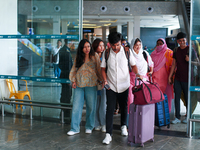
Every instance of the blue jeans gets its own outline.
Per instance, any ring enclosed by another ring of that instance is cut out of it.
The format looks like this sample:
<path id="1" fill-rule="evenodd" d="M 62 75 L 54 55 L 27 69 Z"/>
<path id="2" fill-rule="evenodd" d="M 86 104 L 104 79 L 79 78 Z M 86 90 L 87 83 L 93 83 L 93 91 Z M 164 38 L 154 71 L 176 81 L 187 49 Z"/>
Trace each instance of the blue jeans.
<path id="1" fill-rule="evenodd" d="M 93 87 L 87 87 L 79 88 L 81 87 L 76 87 L 74 91 L 73 104 L 72 112 L 71 127 L 71 131 L 78 132 L 80 132 L 80 124 L 82 116 L 82 112 L 84 103 L 84 98 L 86 102 L 86 121 L 85 128 L 91 130 L 94 128 L 95 118 L 96 107 L 97 95 L 97 87 L 95 86 Z"/>
<path id="2" fill-rule="evenodd" d="M 58 64 L 53 64 L 54 68 L 54 71 L 55 77 L 59 78 L 61 73 L 61 70 L 58 66 Z"/>
<path id="3" fill-rule="evenodd" d="M 102 94 L 98 95 L 97 99 L 96 110 L 95 127 L 96 127 L 105 125 L 106 119 L 106 90 L 104 87 L 101 91 L 101 93 Z"/>

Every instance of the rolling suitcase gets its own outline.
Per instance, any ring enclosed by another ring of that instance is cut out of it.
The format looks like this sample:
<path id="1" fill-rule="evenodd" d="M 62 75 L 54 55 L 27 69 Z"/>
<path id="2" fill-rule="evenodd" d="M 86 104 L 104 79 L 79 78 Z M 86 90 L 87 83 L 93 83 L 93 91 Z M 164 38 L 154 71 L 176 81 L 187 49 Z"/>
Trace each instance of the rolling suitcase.
<path id="1" fill-rule="evenodd" d="M 144 143 L 147 141 L 151 140 L 154 141 L 154 130 L 155 108 L 155 104 L 139 105 L 135 105 L 133 102 L 130 106 L 129 115 L 128 141 L 129 144 L 135 143 L 135 144 L 139 143 L 140 145 L 144 147 Z"/>
<path id="2" fill-rule="evenodd" d="M 170 128 L 170 116 L 169 112 L 168 99 L 166 94 L 164 94 L 165 100 L 161 102 L 157 103 L 156 102 L 155 109 L 155 126 L 158 126 L 159 128 L 163 126 L 167 126 L 167 128 Z"/>

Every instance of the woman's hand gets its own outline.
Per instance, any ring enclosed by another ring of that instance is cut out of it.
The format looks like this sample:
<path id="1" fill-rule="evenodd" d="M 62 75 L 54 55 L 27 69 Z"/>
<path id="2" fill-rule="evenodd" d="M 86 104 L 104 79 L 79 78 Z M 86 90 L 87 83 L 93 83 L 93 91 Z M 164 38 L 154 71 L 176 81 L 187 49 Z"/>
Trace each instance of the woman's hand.
<path id="1" fill-rule="evenodd" d="M 75 90 L 76 86 L 76 82 L 73 82 L 72 84 L 72 88 L 74 88 Z"/>
<path id="2" fill-rule="evenodd" d="M 151 71 L 146 74 L 150 77 L 151 77 L 153 73 L 152 71 Z"/>
<path id="3" fill-rule="evenodd" d="M 171 86 L 173 83 L 171 76 L 169 76 L 168 81 L 168 82 Z"/>
<path id="4" fill-rule="evenodd" d="M 142 80 L 143 80 L 143 76 L 137 73 L 136 76 L 136 77 L 141 79 Z"/>

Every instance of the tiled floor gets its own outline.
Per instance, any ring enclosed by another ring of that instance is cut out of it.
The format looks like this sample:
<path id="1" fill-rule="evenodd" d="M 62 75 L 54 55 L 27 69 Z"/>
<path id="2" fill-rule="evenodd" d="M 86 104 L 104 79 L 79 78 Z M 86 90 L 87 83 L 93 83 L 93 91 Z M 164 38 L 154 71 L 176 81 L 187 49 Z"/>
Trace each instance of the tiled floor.
<path id="1" fill-rule="evenodd" d="M 186 124 L 182 124 L 172 125 L 171 123 L 170 130 L 163 126 L 160 131 L 156 126 L 155 129 L 154 142 L 149 141 L 144 144 L 144 148 L 133 144 L 132 146 L 127 143 L 127 137 L 122 137 L 120 134 L 120 127 L 118 123 L 119 121 L 120 115 L 114 116 L 114 124 L 113 139 L 110 145 L 103 145 L 102 142 L 106 134 L 99 131 L 95 131 L 91 134 L 85 134 L 84 124 L 84 120 L 81 126 L 81 133 L 73 136 L 69 136 L 65 133 L 70 129 L 70 124 L 62 124 L 57 120 L 51 120 L 51 121 L 44 119 L 43 121 L 39 119 L 29 120 L 27 116 L 17 116 L 12 114 L 8 114 L 4 117 L 0 116 L 0 149 L 5 150 L 42 150 L 95 150 L 114 149 L 112 150 L 132 149 L 161 150 L 195 150 L 200 149 L 200 139 L 189 139 L 186 135 Z"/>
<path id="2" fill-rule="evenodd" d="M 163 127 L 159 130 L 156 126 L 155 129 L 154 142 L 149 141 L 144 144 L 144 148 L 133 144 L 129 145 L 127 141 L 127 137 L 122 137 L 120 134 L 120 115 L 114 115 L 114 122 L 113 139 L 110 145 L 103 145 L 102 142 L 106 134 L 95 130 L 92 134 L 85 134 L 84 131 L 85 111 L 83 111 L 83 116 L 81 126 L 81 133 L 73 136 L 69 136 L 65 133 L 70 130 L 70 124 L 61 124 L 59 118 L 60 114 L 60 110 L 54 109 L 44 108 L 43 113 L 44 119 L 40 118 L 40 108 L 34 107 L 33 116 L 34 120 L 29 120 L 29 106 L 26 107 L 25 116 L 18 115 L 20 110 L 21 109 L 15 110 L 17 114 L 11 114 L 13 110 L 11 106 L 6 105 L 5 109 L 7 112 L 5 117 L 0 116 L 0 150 L 104 150 L 108 149 L 117 150 L 127 149 L 130 150 L 134 149 L 157 150 L 196 150 L 200 149 L 200 141 L 197 137 L 190 139 L 186 137 L 186 133 L 187 125 L 182 123 L 175 125 L 171 124 L 170 129 Z M 61 88 L 60 84 L 54 83 L 35 83 L 29 82 L 29 90 L 31 93 L 33 101 L 34 100 L 57 102 L 59 103 Z M 54 119 L 50 119 L 45 117 L 52 117 L 53 115 Z M 186 113 L 184 111 L 183 115 Z M 172 117 L 174 115 L 171 113 Z"/>

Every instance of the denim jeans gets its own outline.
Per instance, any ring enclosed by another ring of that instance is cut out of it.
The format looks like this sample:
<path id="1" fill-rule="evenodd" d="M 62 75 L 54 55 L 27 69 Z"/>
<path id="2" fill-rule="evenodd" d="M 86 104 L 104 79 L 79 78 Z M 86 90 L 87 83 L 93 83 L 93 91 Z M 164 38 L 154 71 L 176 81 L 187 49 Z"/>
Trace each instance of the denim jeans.
<path id="1" fill-rule="evenodd" d="M 58 66 L 58 64 L 53 64 L 54 68 L 54 71 L 55 77 L 59 78 L 61 73 L 61 70 Z"/>
<path id="2" fill-rule="evenodd" d="M 82 112 L 84 103 L 84 99 L 86 102 L 86 121 L 85 128 L 91 130 L 94 128 L 95 118 L 96 107 L 97 95 L 97 87 L 95 86 L 93 87 L 86 87 L 80 88 L 82 87 L 76 87 L 74 90 L 73 105 L 72 112 L 71 127 L 71 131 L 78 132 L 80 132 L 80 124 L 82 116 Z"/>
<path id="3" fill-rule="evenodd" d="M 96 112 L 95 123 L 95 127 L 101 126 L 105 125 L 106 119 L 106 90 L 104 87 L 101 91 L 101 94 L 97 96 Z"/>

